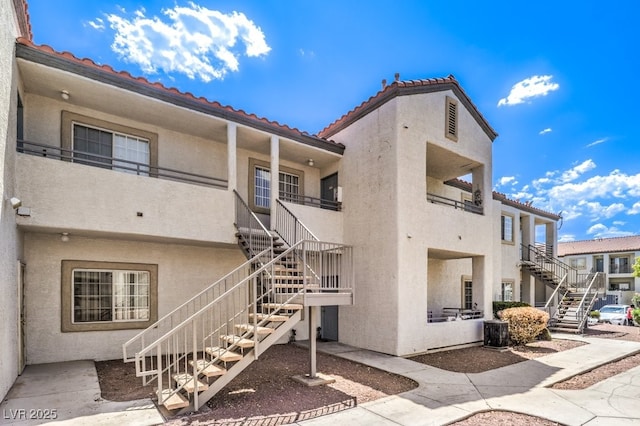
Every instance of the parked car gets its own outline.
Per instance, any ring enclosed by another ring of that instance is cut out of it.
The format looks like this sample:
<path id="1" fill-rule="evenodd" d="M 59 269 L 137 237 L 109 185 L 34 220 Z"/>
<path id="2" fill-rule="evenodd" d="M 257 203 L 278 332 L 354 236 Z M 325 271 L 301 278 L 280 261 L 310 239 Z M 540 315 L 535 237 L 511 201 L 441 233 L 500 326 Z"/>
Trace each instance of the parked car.
<path id="1" fill-rule="evenodd" d="M 599 322 L 610 323 L 616 325 L 624 325 L 626 322 L 627 311 L 630 305 L 605 305 L 599 309 L 600 315 Z"/>

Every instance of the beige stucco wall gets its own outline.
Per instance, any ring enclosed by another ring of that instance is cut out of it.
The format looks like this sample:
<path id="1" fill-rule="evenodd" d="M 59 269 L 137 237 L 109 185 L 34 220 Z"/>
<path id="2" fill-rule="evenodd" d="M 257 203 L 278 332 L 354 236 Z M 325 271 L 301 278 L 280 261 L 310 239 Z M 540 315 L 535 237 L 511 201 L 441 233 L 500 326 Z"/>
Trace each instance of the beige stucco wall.
<path id="1" fill-rule="evenodd" d="M 18 260 L 20 256 L 20 236 L 15 224 L 15 211 L 7 200 L 16 195 L 14 188 L 14 165 L 16 137 L 16 118 L 18 75 L 14 60 L 15 38 L 19 35 L 13 8 L 13 3 L 9 0 L 0 0 L 0 76 L 0 244 L 0 325 L 0 395 L 0 401 L 6 395 L 18 373 Z"/>
<path id="2" fill-rule="evenodd" d="M 344 231 L 345 243 L 354 245 L 358 287 L 356 306 L 340 308 L 340 338 L 346 343 L 397 355 L 407 355 L 450 343 L 457 338 L 438 337 L 426 327 L 429 274 L 427 260 L 429 249 L 453 252 L 474 264 L 474 280 L 482 291 L 478 298 L 483 309 L 490 314 L 495 270 L 494 239 L 495 225 L 491 193 L 491 140 L 460 102 L 458 120 L 459 137 L 457 143 L 446 139 L 444 133 L 446 96 L 455 96 L 449 91 L 395 98 L 335 135 L 333 139 L 346 145 L 341 174 L 344 191 Z M 427 142 L 443 147 L 455 154 L 473 159 L 482 165 L 473 185 L 480 185 L 485 198 L 484 215 L 477 215 L 426 202 L 428 172 L 426 168 Z M 478 325 L 459 325 L 469 332 L 460 333 L 457 344 L 480 340 Z"/>
<path id="3" fill-rule="evenodd" d="M 166 180 L 133 175 L 84 165 L 23 154 L 18 154 L 17 185 L 25 206 L 31 207 L 31 216 L 19 218 L 19 224 L 26 227 L 52 228 L 58 232 L 81 233 L 96 232 L 208 242 L 235 244 L 233 195 L 230 191 Z M 144 214 L 140 218 L 138 212 Z"/>
<path id="4" fill-rule="evenodd" d="M 83 359 L 116 359 L 122 357 L 122 344 L 136 334 L 136 330 L 82 332 L 61 333 L 61 260 L 85 260 L 118 262 L 149 263 L 158 265 L 158 311 L 160 317 L 244 262 L 245 258 L 239 249 L 223 249 L 171 244 L 144 243 L 131 241 L 72 237 L 64 244 L 56 234 L 26 233 L 25 238 L 25 255 L 28 277 L 26 292 L 27 332 L 27 362 L 31 364 Z"/>
<path id="5" fill-rule="evenodd" d="M 459 102 L 458 113 L 458 142 L 449 141 L 444 135 L 446 97 L 456 97 L 451 91 L 399 97 L 397 130 L 398 134 L 398 220 L 399 298 L 402 308 L 399 312 L 398 354 L 404 355 L 442 346 L 442 342 L 431 331 L 415 333 L 415 324 L 427 324 L 426 294 L 429 278 L 427 269 L 423 267 L 429 250 L 434 249 L 458 253 L 460 257 L 470 258 L 475 257 L 477 262 L 484 263 L 484 268 L 474 267 L 474 287 L 485 292 L 476 298 L 481 309 L 490 313 L 490 297 L 494 271 L 492 263 L 494 254 L 491 245 L 494 237 L 492 203 L 485 201 L 491 193 L 491 182 L 492 142 L 468 111 Z M 485 199 L 483 216 L 426 201 L 427 185 L 427 143 L 443 147 L 452 153 L 472 159 L 483 165 L 482 176 L 474 185 L 480 185 Z M 471 331 L 460 336 L 460 344 L 469 338 L 478 341 L 477 327 L 466 325 Z"/>
<path id="6" fill-rule="evenodd" d="M 344 239 L 343 234 L 343 215 L 341 211 L 335 211 L 308 206 L 301 205 L 288 202 L 282 203 L 321 241 L 326 242 L 343 243 Z"/>
<path id="7" fill-rule="evenodd" d="M 346 147 L 339 176 L 343 190 L 344 243 L 354 246 L 354 268 L 356 272 L 356 301 L 354 306 L 341 306 L 339 310 L 339 337 L 344 343 L 392 354 L 397 352 L 398 317 L 399 313 L 398 287 L 397 204 L 397 168 L 395 140 L 396 107 L 393 100 L 332 137 L 337 142 L 345 143 Z"/>
<path id="8" fill-rule="evenodd" d="M 144 123 L 82 107 L 65 102 L 33 94 L 28 94 L 25 99 L 25 139 L 31 142 L 36 142 L 60 147 L 61 114 L 63 110 L 68 111 L 119 125 L 154 133 L 158 135 L 158 166 L 223 179 L 227 179 L 227 157 L 226 144 L 222 141 L 207 140 L 183 133 L 179 133 L 163 127 L 161 123 Z"/>
<path id="9" fill-rule="evenodd" d="M 514 301 L 521 301 L 521 286 L 520 269 L 518 265 L 520 261 L 521 235 L 520 230 L 520 223 L 521 211 L 508 205 L 498 204 L 496 216 L 496 223 L 497 231 L 496 240 L 500 242 L 499 248 L 501 256 L 499 266 L 500 275 L 496 277 L 496 284 L 494 287 L 493 300 L 501 300 L 501 282 L 508 281 L 514 283 Z M 513 217 L 513 242 L 501 242 L 501 215 L 505 214 Z"/>

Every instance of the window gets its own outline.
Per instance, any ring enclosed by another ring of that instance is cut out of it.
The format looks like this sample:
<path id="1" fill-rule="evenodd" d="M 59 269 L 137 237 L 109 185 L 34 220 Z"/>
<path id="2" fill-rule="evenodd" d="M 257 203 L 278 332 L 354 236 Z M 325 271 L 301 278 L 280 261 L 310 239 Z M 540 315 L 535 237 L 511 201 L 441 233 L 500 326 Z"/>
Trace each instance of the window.
<path id="1" fill-rule="evenodd" d="M 142 175 L 149 175 L 152 168 L 157 166 L 157 150 L 158 138 L 157 134 L 116 124 L 69 112 L 63 110 L 62 117 L 62 148 L 69 151 L 73 150 L 73 161 L 84 164 Z"/>
<path id="2" fill-rule="evenodd" d="M 157 320 L 157 265 L 82 261 L 62 261 L 62 331 L 86 331 L 145 328 Z"/>
<path id="3" fill-rule="evenodd" d="M 503 214 L 501 217 L 501 238 L 503 242 L 514 243 L 513 234 L 513 216 Z"/>
<path id="4" fill-rule="evenodd" d="M 456 100 L 447 96 L 446 98 L 445 125 L 445 137 L 454 141 L 457 141 L 458 137 L 458 121 L 457 119 L 458 105 Z"/>
<path id="5" fill-rule="evenodd" d="M 129 135 L 121 134 L 74 123 L 73 128 L 73 139 L 74 161 L 95 166 L 109 168 L 113 165 L 113 169 L 130 173 L 148 175 L 149 155 L 149 145 L 148 140 Z"/>
<path id="6" fill-rule="evenodd" d="M 250 182 L 252 182 L 249 189 L 250 206 L 252 210 L 263 213 L 269 213 L 270 205 L 270 185 L 271 175 L 269 163 L 254 159 L 250 159 Z M 279 177 L 279 198 L 286 201 L 298 201 L 299 196 L 303 194 L 303 190 L 304 172 L 286 167 L 280 166 Z"/>
<path id="7" fill-rule="evenodd" d="M 468 280 L 464 280 L 463 283 L 463 309 L 474 309 L 473 302 L 473 288 L 472 281 Z"/>
<path id="8" fill-rule="evenodd" d="M 513 282 L 502 282 L 501 285 L 501 301 L 512 301 L 514 300 L 513 295 L 513 286 L 514 288 Z"/>
<path id="9" fill-rule="evenodd" d="M 569 264 L 572 268 L 577 269 L 583 270 L 587 268 L 586 263 L 586 259 L 585 257 L 581 257 L 579 258 L 572 258 L 569 260 Z"/>
<path id="10" fill-rule="evenodd" d="M 610 257 L 610 266 L 609 273 L 618 274 L 628 274 L 633 272 L 633 268 L 630 265 L 633 263 L 630 256 L 625 256 L 623 257 Z"/>

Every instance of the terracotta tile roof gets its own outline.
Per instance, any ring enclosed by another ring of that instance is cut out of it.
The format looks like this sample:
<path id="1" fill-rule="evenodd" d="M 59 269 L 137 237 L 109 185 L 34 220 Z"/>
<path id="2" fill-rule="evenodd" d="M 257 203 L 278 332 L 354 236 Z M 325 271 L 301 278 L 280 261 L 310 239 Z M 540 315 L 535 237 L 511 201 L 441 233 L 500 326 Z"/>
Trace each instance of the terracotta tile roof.
<path id="1" fill-rule="evenodd" d="M 20 30 L 23 37 L 27 37 L 29 40 L 33 40 L 33 37 L 28 10 L 28 6 L 26 0 L 13 0 L 14 7 L 17 17 Z"/>
<path id="2" fill-rule="evenodd" d="M 108 65 L 101 65 L 88 58 L 79 58 L 67 51 L 59 52 L 47 45 L 36 45 L 31 40 L 24 37 L 17 38 L 18 44 L 58 59 L 62 59 L 70 63 L 101 72 L 113 77 L 117 77 L 139 86 L 154 89 L 163 93 L 179 97 L 192 103 L 206 106 L 208 111 L 223 117 L 270 131 L 276 134 L 294 139 L 300 139 L 313 142 L 320 147 L 324 146 L 340 152 L 344 150 L 344 145 L 311 134 L 278 122 L 269 120 L 263 117 L 224 105 L 218 102 L 209 100 L 203 97 L 197 97 L 189 92 L 182 92 L 174 87 L 169 88 L 158 82 L 152 82 L 143 77 L 135 77 L 126 71 L 117 71 Z M 23 56 L 29 56 L 27 51 Z"/>
<path id="3" fill-rule="evenodd" d="M 397 96 L 420 93 L 425 93 L 437 91 L 452 90 L 473 116 L 489 137 L 494 140 L 498 135 L 479 111 L 461 87 L 453 75 L 450 75 L 444 78 L 438 78 L 402 81 L 395 81 L 390 84 L 385 86 L 382 90 L 329 125 L 318 133 L 319 136 L 327 138 L 332 136 L 371 111 L 378 108 L 383 104 Z"/>
<path id="4" fill-rule="evenodd" d="M 559 220 L 562 216 L 532 206 L 531 203 L 523 203 L 519 201 L 508 198 L 505 194 L 494 191 L 492 191 L 492 199 L 499 201 L 503 204 L 509 205 L 523 211 L 525 211 L 554 220 Z M 472 187 L 472 183 L 459 179 L 453 179 L 444 183 L 458 188 L 471 193 Z"/>
<path id="5" fill-rule="evenodd" d="M 563 256 L 579 254 L 611 253 L 616 252 L 627 252 L 640 251 L 640 235 L 619 237 L 577 241 L 565 242 L 558 243 L 558 256 Z"/>

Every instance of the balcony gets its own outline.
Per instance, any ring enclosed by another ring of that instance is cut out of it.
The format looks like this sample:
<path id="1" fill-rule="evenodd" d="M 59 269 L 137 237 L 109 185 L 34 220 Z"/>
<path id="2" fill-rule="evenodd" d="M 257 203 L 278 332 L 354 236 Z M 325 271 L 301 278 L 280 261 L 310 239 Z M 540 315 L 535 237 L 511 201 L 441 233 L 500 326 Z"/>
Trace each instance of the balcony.
<path id="1" fill-rule="evenodd" d="M 342 211 L 342 203 L 338 201 L 329 200 L 325 199 L 317 198 L 296 193 L 292 193 L 281 191 L 280 190 L 279 195 L 280 200 L 285 201 L 296 204 L 320 208 L 329 210 L 338 211 Z"/>
<path id="2" fill-rule="evenodd" d="M 99 235 L 149 241 L 175 241 L 208 244 L 214 243 L 235 244 L 233 194 L 226 190 L 226 180 L 106 157 L 78 158 L 82 153 L 62 149 L 58 147 L 19 141 L 16 160 L 16 192 L 30 210 L 30 215 L 18 217 L 18 225 L 22 227 L 59 232 L 69 232 L 74 235 Z"/>
<path id="3" fill-rule="evenodd" d="M 55 146 L 19 140 L 17 142 L 17 151 L 26 154 L 53 159 L 73 162 L 137 175 L 170 180 L 186 183 L 210 186 L 223 189 L 227 189 L 227 180 L 172 169 L 164 167 L 152 166 L 148 164 L 106 156 L 75 150 L 66 149 Z"/>
<path id="4" fill-rule="evenodd" d="M 483 214 L 483 208 L 474 204 L 470 201 L 460 201 L 452 199 L 431 193 L 427 193 L 427 201 L 432 203 L 444 205 L 452 207 L 458 210 L 463 210 L 463 211 L 481 215 Z"/>

